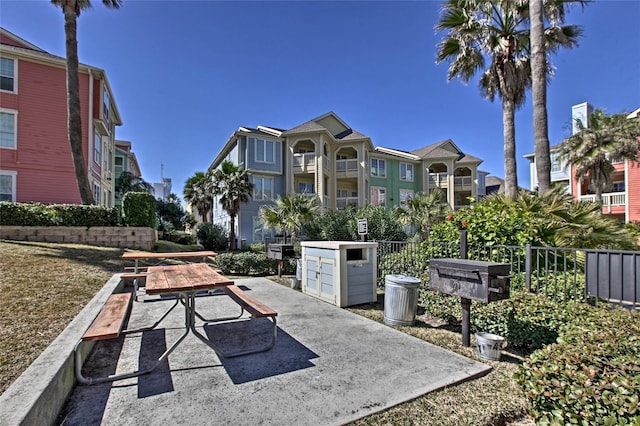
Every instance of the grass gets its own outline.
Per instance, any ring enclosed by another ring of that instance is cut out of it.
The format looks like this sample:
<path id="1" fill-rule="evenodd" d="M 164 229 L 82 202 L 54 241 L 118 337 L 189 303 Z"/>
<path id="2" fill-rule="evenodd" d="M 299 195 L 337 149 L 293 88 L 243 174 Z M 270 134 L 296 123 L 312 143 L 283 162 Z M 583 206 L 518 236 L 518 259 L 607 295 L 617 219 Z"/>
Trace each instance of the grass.
<path id="1" fill-rule="evenodd" d="M 121 272 L 123 268 L 122 249 L 81 245 L 10 241 L 0 240 L 0 364 L 0 392 L 4 392 L 9 386 L 57 336 L 83 308 L 114 273 Z M 526 417 L 526 400 L 522 391 L 512 377 L 522 360 L 521 354 L 505 352 L 501 362 L 481 361 L 491 365 L 494 369 L 485 376 L 423 396 L 353 423 L 355 425 L 487 425 L 532 424 Z M 414 327 L 397 327 L 401 331 L 467 357 L 479 360 L 473 347 L 467 348 L 462 345 L 459 329 L 436 322 L 425 314 L 419 316 Z M 380 302 L 348 308 L 353 312 L 379 322 L 383 320 L 383 308 Z M 158 251 L 182 251 L 198 248 L 163 243 Z M 268 277 L 289 287 L 289 277 Z"/>

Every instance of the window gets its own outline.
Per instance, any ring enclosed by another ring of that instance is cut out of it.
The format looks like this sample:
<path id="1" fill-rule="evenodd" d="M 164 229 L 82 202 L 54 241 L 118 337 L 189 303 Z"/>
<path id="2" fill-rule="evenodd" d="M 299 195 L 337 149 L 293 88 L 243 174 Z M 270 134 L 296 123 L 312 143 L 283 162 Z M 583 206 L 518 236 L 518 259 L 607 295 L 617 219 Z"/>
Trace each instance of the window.
<path id="1" fill-rule="evenodd" d="M 122 173 L 124 170 L 124 158 L 122 157 L 116 157 L 115 160 L 115 173 L 118 174 Z"/>
<path id="2" fill-rule="evenodd" d="M 15 92 L 16 87 L 15 80 L 15 63 L 14 59 L 2 57 L 0 59 L 0 90 L 11 92 Z"/>
<path id="3" fill-rule="evenodd" d="M 407 203 L 407 201 L 413 198 L 414 192 L 413 190 L 400 189 L 400 205 L 401 207 L 405 207 Z"/>
<path id="4" fill-rule="evenodd" d="M 614 182 L 612 188 L 611 192 L 625 192 L 625 182 L 623 181 L 619 181 L 621 182 Z"/>
<path id="5" fill-rule="evenodd" d="M 253 196 L 254 200 L 269 200 L 273 198 L 273 177 L 269 177 L 253 176 L 254 192 Z"/>
<path id="6" fill-rule="evenodd" d="M 371 187 L 371 204 L 375 206 L 381 206 L 385 207 L 386 205 L 386 188 L 380 187 Z"/>
<path id="7" fill-rule="evenodd" d="M 260 217 L 258 216 L 254 216 L 253 219 L 253 242 L 262 241 L 264 241 L 264 225 Z"/>
<path id="8" fill-rule="evenodd" d="M 379 159 L 371 159 L 371 176 L 376 177 L 386 177 L 386 167 L 385 160 Z"/>
<path id="9" fill-rule="evenodd" d="M 407 181 L 413 181 L 413 165 L 411 164 L 404 163 L 400 163 L 400 180 Z"/>
<path id="10" fill-rule="evenodd" d="M 562 170 L 562 165 L 560 159 L 558 155 L 551 154 L 551 173 L 557 172 L 561 172 Z"/>
<path id="11" fill-rule="evenodd" d="M 275 161 L 275 153 L 276 143 L 273 141 L 259 139 L 255 139 L 255 162 L 274 163 Z"/>
<path id="12" fill-rule="evenodd" d="M 301 194 L 305 194 L 303 193 L 310 194 L 314 194 L 315 192 L 313 183 L 309 182 L 301 182 L 299 183 L 298 184 L 298 193 Z"/>
<path id="13" fill-rule="evenodd" d="M 99 184 L 95 183 L 94 182 L 93 189 L 94 205 L 100 205 L 100 197 L 101 189 Z"/>
<path id="14" fill-rule="evenodd" d="M 16 186 L 15 182 L 17 173 L 14 171 L 0 171 L 0 201 L 4 201 L 15 202 L 16 196 L 15 190 Z"/>
<path id="15" fill-rule="evenodd" d="M 108 94 L 106 90 L 104 90 L 103 95 L 103 117 L 107 123 L 109 121 L 110 103 L 110 99 Z"/>
<path id="16" fill-rule="evenodd" d="M 10 111 L 6 110 L 2 110 L 0 113 L 0 147 L 5 148 L 16 149 L 17 141 L 16 129 L 17 125 L 17 112 Z"/>
<path id="17" fill-rule="evenodd" d="M 101 140 L 101 135 L 96 132 L 94 134 L 94 162 L 98 164 L 100 164 L 101 156 L 101 149 L 102 143 L 101 145 L 102 138 Z"/>

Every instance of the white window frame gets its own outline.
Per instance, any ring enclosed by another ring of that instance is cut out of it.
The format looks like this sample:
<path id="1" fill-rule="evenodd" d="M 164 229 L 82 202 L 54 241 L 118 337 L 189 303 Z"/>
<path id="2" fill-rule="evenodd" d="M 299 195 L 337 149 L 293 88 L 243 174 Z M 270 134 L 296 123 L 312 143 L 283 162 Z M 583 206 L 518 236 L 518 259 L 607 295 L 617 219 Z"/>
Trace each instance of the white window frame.
<path id="1" fill-rule="evenodd" d="M 13 80 L 13 90 L 0 89 L 0 92 L 17 94 L 18 90 L 18 60 L 15 58 L 13 58 L 5 56 L 0 56 L 2 59 L 11 60 L 13 64 L 13 76 L 3 75 L 0 74 L 0 77 L 5 77 L 12 78 Z"/>
<path id="2" fill-rule="evenodd" d="M 386 178 L 386 160 L 382 159 L 372 158 L 371 161 L 371 173 L 370 173 L 372 177 L 385 178 Z M 373 165 L 374 161 L 376 162 L 376 166 Z M 379 165 L 382 164 L 382 167 Z M 382 172 L 381 174 L 381 170 L 382 168 Z"/>
<path id="3" fill-rule="evenodd" d="M 260 216 L 252 216 L 252 242 L 260 242 L 264 241 L 265 232 L 265 228 L 264 223 Z M 260 226 L 255 226 L 258 224 Z"/>
<path id="4" fill-rule="evenodd" d="M 253 200 L 269 200 L 273 199 L 274 181 L 273 177 L 267 176 L 254 175 L 253 178 L 254 187 Z M 269 180 L 270 184 L 270 190 L 267 192 L 265 192 L 264 187 L 264 182 Z M 259 185 L 261 189 L 259 191 Z M 260 182 L 260 185 L 257 184 Z"/>
<path id="5" fill-rule="evenodd" d="M 415 174 L 414 173 L 414 166 L 413 164 L 400 162 L 400 180 L 403 181 L 413 182 Z"/>
<path id="6" fill-rule="evenodd" d="M 372 186 L 371 189 L 371 204 L 377 206 L 381 206 L 386 207 L 387 198 L 386 193 L 387 188 L 386 187 L 382 187 Z M 374 193 L 378 193 L 377 194 L 378 203 L 374 203 Z M 382 202 L 380 202 L 380 199 L 382 199 Z"/>
<path id="7" fill-rule="evenodd" d="M 9 109 L 1 108 L 0 109 L 0 113 L 9 115 L 13 115 L 13 146 L 0 146 L 0 148 L 9 149 L 13 149 L 13 150 L 17 149 L 17 137 L 18 127 L 17 129 L 18 123 L 18 111 Z"/>
<path id="8" fill-rule="evenodd" d="M 108 123 L 110 122 L 109 117 L 111 106 L 111 100 L 108 91 L 105 89 L 103 89 L 103 112 L 102 110 L 104 120 Z"/>
<path id="9" fill-rule="evenodd" d="M 405 207 L 407 203 L 407 201 L 413 198 L 414 196 L 414 191 L 409 189 L 400 189 L 399 193 L 400 201 L 399 199 L 399 204 L 401 207 Z"/>
<path id="10" fill-rule="evenodd" d="M 102 135 L 100 135 L 94 128 L 94 140 L 93 159 L 96 164 L 101 165 L 102 151 Z"/>
<path id="11" fill-rule="evenodd" d="M 4 170 L 0 170 L 0 176 L 9 176 L 11 180 L 11 202 L 16 202 L 16 187 L 17 175 L 17 171 Z"/>
<path id="12" fill-rule="evenodd" d="M 100 201 L 101 189 L 100 185 L 98 182 L 94 182 L 93 185 L 93 190 L 94 204 L 96 205 L 100 205 Z"/>
<path id="13" fill-rule="evenodd" d="M 255 154 L 254 157 L 255 161 L 258 163 L 274 164 L 276 160 L 276 149 L 277 141 L 270 140 L 266 139 L 257 139 L 256 137 L 254 144 L 255 144 L 254 149 Z M 269 150 L 268 148 L 269 144 L 272 144 L 271 151 L 271 159 L 269 159 L 267 153 Z M 259 157 L 259 145 L 263 145 L 262 154 L 262 158 Z"/>

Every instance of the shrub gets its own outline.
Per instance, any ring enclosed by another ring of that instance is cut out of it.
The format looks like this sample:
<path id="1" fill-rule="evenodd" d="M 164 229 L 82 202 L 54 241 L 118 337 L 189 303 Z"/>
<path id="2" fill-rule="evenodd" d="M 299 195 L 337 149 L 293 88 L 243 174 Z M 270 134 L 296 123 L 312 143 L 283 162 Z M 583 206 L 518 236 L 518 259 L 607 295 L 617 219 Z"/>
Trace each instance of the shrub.
<path id="1" fill-rule="evenodd" d="M 549 345 L 533 353 L 515 376 L 530 402 L 530 413 L 538 424 L 638 424 L 640 414 L 640 314 L 620 308 L 613 309 L 592 307 L 582 305 L 575 312 L 575 321 L 562 330 L 557 343 Z"/>
<path id="2" fill-rule="evenodd" d="M 217 268 L 221 269 L 223 274 L 244 275 L 262 276 L 275 274 L 277 270 L 278 261 L 267 257 L 265 253 L 256 253 L 249 251 L 235 252 L 220 253 L 215 257 L 214 264 Z"/>
<path id="3" fill-rule="evenodd" d="M 115 208 L 108 208 L 90 205 L 58 204 L 47 205 L 39 203 L 22 203 L 0 202 L 0 225 L 11 226 L 83 226 L 87 227 L 96 226 L 118 226 L 119 218 L 118 210 Z"/>
<path id="4" fill-rule="evenodd" d="M 226 230 L 220 225 L 205 222 L 198 225 L 196 233 L 198 241 L 205 249 L 217 251 L 226 250 L 228 242 L 228 236 Z"/>
<path id="5" fill-rule="evenodd" d="M 377 283 L 380 287 L 384 285 L 384 277 L 388 274 L 401 274 L 420 278 L 419 277 L 428 272 L 428 261 L 423 250 L 417 253 L 411 248 L 405 248 L 395 253 L 381 254 L 378 260 L 378 265 L 382 282 Z"/>
<path id="6" fill-rule="evenodd" d="M 259 242 L 255 242 L 251 244 L 250 245 L 250 249 L 252 252 L 261 253 L 265 253 L 266 251 L 265 243 Z"/>
<path id="7" fill-rule="evenodd" d="M 123 196 L 122 203 L 124 221 L 126 226 L 145 227 L 157 228 L 156 201 L 152 194 L 144 192 L 128 192 Z"/>

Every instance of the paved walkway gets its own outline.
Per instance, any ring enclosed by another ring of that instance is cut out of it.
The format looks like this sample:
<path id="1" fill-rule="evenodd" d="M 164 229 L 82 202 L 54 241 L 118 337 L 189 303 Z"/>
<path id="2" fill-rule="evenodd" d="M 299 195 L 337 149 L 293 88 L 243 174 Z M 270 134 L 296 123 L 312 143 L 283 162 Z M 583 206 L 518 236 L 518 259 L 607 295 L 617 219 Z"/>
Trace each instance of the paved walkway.
<path id="1" fill-rule="evenodd" d="M 109 425 L 227 424 L 240 425 L 338 425 L 369 415 L 435 390 L 488 372 L 490 367 L 433 345 L 263 278 L 235 281 L 246 291 L 278 312 L 278 339 L 272 351 L 229 359 L 221 359 L 208 346 L 190 334 L 170 356 L 166 363 L 150 374 L 109 384 L 76 387 L 63 413 L 62 423 L 66 425 L 104 424 Z M 113 371 L 114 365 L 109 360 L 118 359 L 118 371 L 145 367 L 179 336 L 185 311 L 179 305 L 163 322 L 160 329 L 128 336 L 122 339 L 99 343 L 88 361 L 89 374 Z M 268 324 L 255 320 L 206 326 L 202 329 L 226 349 L 247 345 L 246 337 L 260 331 L 266 337 L 270 331 Z M 148 297 L 144 302 L 135 303 L 129 323 L 130 328 L 152 323 L 173 301 Z M 234 312 L 238 307 L 225 296 L 198 297 L 197 309 L 207 316 Z M 149 356 L 139 357 L 141 346 Z"/>

